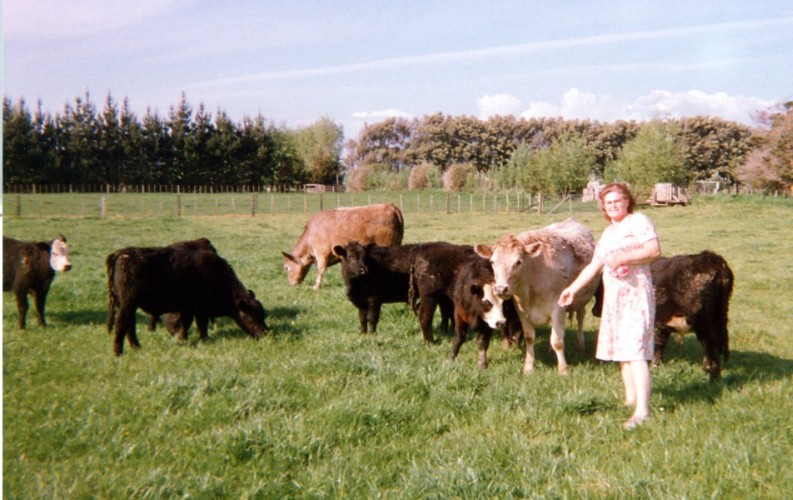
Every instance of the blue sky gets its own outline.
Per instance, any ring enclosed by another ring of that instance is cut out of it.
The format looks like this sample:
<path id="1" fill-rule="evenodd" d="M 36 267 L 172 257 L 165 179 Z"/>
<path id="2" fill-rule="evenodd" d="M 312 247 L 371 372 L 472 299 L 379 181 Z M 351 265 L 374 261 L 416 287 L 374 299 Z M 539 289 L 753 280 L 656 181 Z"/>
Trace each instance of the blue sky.
<path id="1" fill-rule="evenodd" d="M 57 113 L 87 91 L 100 109 L 108 92 L 119 102 L 126 97 L 139 118 L 150 108 L 164 117 L 184 92 L 194 108 L 201 102 L 212 115 L 220 108 L 236 121 L 259 114 L 276 124 L 293 128 L 311 124 L 324 116 L 343 126 L 347 137 L 356 137 L 363 124 L 376 122 L 387 116 L 417 117 L 438 112 L 486 118 L 495 114 L 522 116 L 557 116 L 607 121 L 707 114 L 752 125 L 751 112 L 793 99 L 793 2 L 785 1 L 499 1 L 327 1 L 281 0 L 218 2 L 186 0 L 138 0 L 131 2 L 96 0 L 3 0 L 4 95 L 14 100 L 23 97 L 32 110 L 40 98 L 46 111 Z"/>

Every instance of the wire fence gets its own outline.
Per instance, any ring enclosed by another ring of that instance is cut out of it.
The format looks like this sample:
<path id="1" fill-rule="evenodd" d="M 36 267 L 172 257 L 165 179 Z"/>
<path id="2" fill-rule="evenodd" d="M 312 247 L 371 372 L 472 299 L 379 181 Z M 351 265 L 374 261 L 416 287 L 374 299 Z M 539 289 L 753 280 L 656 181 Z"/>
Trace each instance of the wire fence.
<path id="1" fill-rule="evenodd" d="M 524 212 L 545 213 L 597 210 L 596 203 L 582 204 L 571 197 L 551 198 L 516 191 L 468 193 L 422 192 L 406 191 L 402 192 L 325 193 L 150 193 L 8 193 L 3 196 L 3 212 L 5 217 L 28 218 L 70 217 L 79 218 L 104 218 L 108 217 L 141 218 L 228 216 L 265 216 L 269 214 L 312 214 L 320 210 L 383 203 L 393 203 L 405 213 L 436 213 L 440 214 L 485 213 L 517 213 Z"/>

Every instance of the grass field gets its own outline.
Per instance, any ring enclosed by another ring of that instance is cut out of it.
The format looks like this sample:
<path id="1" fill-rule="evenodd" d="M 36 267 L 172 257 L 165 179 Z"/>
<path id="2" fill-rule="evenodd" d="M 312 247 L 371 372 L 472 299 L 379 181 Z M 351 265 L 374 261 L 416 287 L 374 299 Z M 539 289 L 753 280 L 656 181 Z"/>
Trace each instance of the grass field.
<path id="1" fill-rule="evenodd" d="M 793 491 L 793 383 L 793 343 L 789 338 L 793 313 L 793 201 L 744 197 L 698 198 L 692 206 L 643 210 L 655 221 L 666 256 L 710 249 L 726 257 L 737 277 L 730 314 L 731 356 L 721 381 L 710 383 L 700 368 L 702 352 L 693 334 L 667 348 L 667 364 L 653 371 L 653 421 L 631 433 L 619 425 L 630 413 L 620 405 L 621 381 L 617 367 L 593 360 L 597 320 L 586 318 L 586 353 L 575 352 L 569 324 L 566 348 L 571 374 L 558 376 L 545 329 L 538 334 L 538 369 L 532 376 L 521 376 L 521 352 L 505 350 L 494 340 L 487 372 L 476 369 L 475 342 L 466 342 L 456 363 L 447 363 L 451 337 L 436 334 L 437 344 L 425 348 L 415 316 L 402 304 L 385 305 L 377 336 L 359 335 L 356 309 L 346 299 L 338 266 L 328 270 L 322 291 L 287 286 L 280 250 L 291 250 L 308 216 L 262 210 L 255 216 L 152 213 L 99 217 L 91 201 L 76 195 L 40 195 L 23 201 L 60 209 L 26 211 L 16 218 L 13 195 L 4 197 L 3 234 L 23 239 L 48 239 L 63 231 L 72 249 L 73 272 L 57 276 L 47 300 L 49 328 L 38 328 L 29 313 L 29 329 L 18 332 L 13 295 L 3 293 L 3 495 L 8 498 L 167 497 L 300 498 L 522 498 L 526 497 L 785 498 Z M 128 245 L 158 245 L 201 236 L 208 237 L 267 308 L 271 335 L 255 342 L 224 318 L 210 327 L 210 340 L 201 344 L 193 327 L 189 341 L 180 344 L 162 329 L 149 333 L 140 314 L 137 331 L 143 348 L 115 359 L 105 325 L 107 304 L 104 259 L 111 250 Z M 592 207 L 575 204 L 552 214 L 406 211 L 406 242 L 445 240 L 461 243 L 493 242 L 506 232 L 540 227 L 568 216 L 569 209 L 599 237 L 607 221 Z M 214 204 L 232 204 L 218 194 Z M 301 194 L 288 204 L 303 204 Z"/>

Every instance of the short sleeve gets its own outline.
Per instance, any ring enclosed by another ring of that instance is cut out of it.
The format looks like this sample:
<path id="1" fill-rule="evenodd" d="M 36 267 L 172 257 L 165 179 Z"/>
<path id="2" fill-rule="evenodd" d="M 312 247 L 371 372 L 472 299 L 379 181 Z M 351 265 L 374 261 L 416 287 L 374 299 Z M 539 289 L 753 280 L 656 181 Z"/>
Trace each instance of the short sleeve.
<path id="1" fill-rule="evenodd" d="M 631 231 L 635 239 L 635 243 L 638 245 L 642 245 L 648 241 L 659 238 L 658 237 L 656 230 L 651 220 L 643 214 L 637 213 L 632 214 L 632 216 L 630 221 Z"/>

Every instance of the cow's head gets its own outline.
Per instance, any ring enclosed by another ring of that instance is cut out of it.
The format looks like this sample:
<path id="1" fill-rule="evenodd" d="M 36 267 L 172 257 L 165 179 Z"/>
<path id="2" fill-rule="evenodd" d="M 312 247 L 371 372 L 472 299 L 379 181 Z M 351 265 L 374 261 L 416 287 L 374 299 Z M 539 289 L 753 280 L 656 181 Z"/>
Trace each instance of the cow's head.
<path id="1" fill-rule="evenodd" d="M 482 318 L 492 329 L 501 329 L 506 323 L 506 319 L 503 310 L 503 299 L 496 294 L 492 283 L 487 283 L 483 285 L 479 284 L 471 284 L 470 289 L 471 294 L 476 296 L 481 303 L 482 311 Z"/>
<path id="2" fill-rule="evenodd" d="M 337 245 L 333 247 L 333 252 L 342 259 L 342 264 L 345 271 L 350 278 L 360 277 L 368 273 L 368 268 L 365 262 L 366 247 L 355 241 L 349 243 L 345 246 Z"/>
<path id="3" fill-rule="evenodd" d="M 525 245 L 512 235 L 510 235 L 494 245 L 476 245 L 474 248 L 477 254 L 489 260 L 492 266 L 495 279 L 494 292 L 503 300 L 511 298 L 515 290 L 516 283 L 528 272 L 528 264 L 531 259 L 541 256 L 542 250 L 542 244 L 537 242 Z"/>
<path id="4" fill-rule="evenodd" d="M 235 304 L 237 313 L 235 319 L 239 327 L 253 337 L 258 338 L 268 332 L 269 328 L 266 323 L 266 312 L 261 302 L 257 300 L 253 291 L 248 289 L 247 293 L 241 294 L 237 299 Z"/>
<path id="5" fill-rule="evenodd" d="M 49 260 L 50 266 L 53 270 L 63 272 L 69 271 L 72 267 L 69 257 L 69 250 L 67 245 L 65 236 L 62 234 L 50 242 Z"/>
<path id="6" fill-rule="evenodd" d="M 314 261 L 314 258 L 310 255 L 302 259 L 300 259 L 287 252 L 282 252 L 284 259 L 284 268 L 288 276 L 290 285 L 296 286 L 303 282 L 310 268 Z"/>

